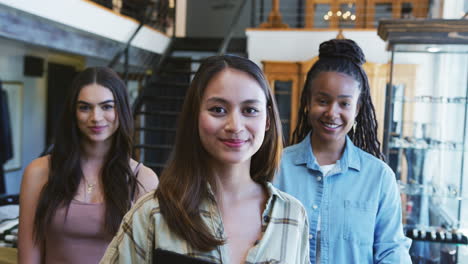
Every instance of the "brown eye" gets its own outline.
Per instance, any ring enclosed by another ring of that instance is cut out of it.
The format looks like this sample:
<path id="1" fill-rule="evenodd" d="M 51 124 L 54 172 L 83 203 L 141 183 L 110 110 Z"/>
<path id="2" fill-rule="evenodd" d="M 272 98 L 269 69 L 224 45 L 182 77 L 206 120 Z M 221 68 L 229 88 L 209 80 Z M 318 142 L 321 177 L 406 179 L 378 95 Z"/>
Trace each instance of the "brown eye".
<path id="1" fill-rule="evenodd" d="M 78 110 L 82 111 L 86 111 L 90 110 L 90 106 L 82 104 L 78 106 Z"/>
<path id="2" fill-rule="evenodd" d="M 114 106 L 112 105 L 105 104 L 107 105 L 103 105 L 102 108 L 104 110 L 110 110 L 114 108 Z"/>
<path id="3" fill-rule="evenodd" d="M 258 113 L 259 111 L 259 110 L 253 107 L 249 107 L 245 109 L 244 112 L 245 113 L 249 115 L 254 115 Z"/>
<path id="4" fill-rule="evenodd" d="M 222 114 L 226 113 L 226 110 L 224 108 L 216 106 L 217 107 L 213 107 L 208 110 L 211 112 L 217 114 Z"/>

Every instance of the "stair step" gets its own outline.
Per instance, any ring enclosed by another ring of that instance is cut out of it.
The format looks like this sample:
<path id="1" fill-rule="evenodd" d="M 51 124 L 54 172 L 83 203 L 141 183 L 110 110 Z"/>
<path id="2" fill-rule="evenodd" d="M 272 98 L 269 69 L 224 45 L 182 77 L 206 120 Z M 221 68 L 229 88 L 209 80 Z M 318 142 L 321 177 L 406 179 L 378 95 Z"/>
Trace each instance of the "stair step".
<path id="1" fill-rule="evenodd" d="M 145 162 L 145 166 L 150 167 L 162 168 L 166 165 L 164 163 L 150 162 Z"/>
<path id="2" fill-rule="evenodd" d="M 174 133 L 176 132 L 176 128 L 156 127 L 136 127 L 135 130 L 138 131 L 142 131 L 159 132 L 169 132 Z"/>
<path id="3" fill-rule="evenodd" d="M 179 112 L 169 111 L 148 111 L 144 110 L 146 111 L 138 111 L 134 114 L 137 115 L 141 115 L 158 116 L 169 116 L 178 117 L 176 116 L 180 113 Z"/>
<path id="4" fill-rule="evenodd" d="M 141 149 L 141 148 L 146 149 L 166 150 L 171 150 L 173 146 L 169 145 L 161 145 L 143 144 L 138 144 L 134 145 L 134 148 Z"/>
<path id="5" fill-rule="evenodd" d="M 184 99 L 184 97 L 180 96 L 176 96 L 158 95 L 146 95 L 144 96 L 143 96 L 142 100 L 147 101 L 155 102 L 172 100 L 176 101 L 183 101 Z"/>

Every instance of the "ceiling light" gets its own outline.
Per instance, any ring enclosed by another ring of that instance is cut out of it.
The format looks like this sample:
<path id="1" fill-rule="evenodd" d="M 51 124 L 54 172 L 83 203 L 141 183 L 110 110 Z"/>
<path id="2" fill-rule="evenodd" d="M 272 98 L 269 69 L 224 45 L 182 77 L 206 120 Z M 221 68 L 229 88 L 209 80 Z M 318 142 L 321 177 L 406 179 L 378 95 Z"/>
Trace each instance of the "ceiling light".
<path id="1" fill-rule="evenodd" d="M 440 48 L 436 47 L 429 47 L 425 49 L 429 52 L 435 53 L 440 51 Z"/>

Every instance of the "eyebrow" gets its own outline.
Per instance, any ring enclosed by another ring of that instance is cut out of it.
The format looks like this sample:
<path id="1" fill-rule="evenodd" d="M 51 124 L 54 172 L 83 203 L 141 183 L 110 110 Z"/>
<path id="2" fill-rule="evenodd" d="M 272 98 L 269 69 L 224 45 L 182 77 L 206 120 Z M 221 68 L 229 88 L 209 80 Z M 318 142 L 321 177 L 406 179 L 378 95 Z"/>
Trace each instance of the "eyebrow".
<path id="1" fill-rule="evenodd" d="M 225 104 L 229 104 L 229 103 L 226 99 L 219 97 L 212 97 L 208 99 L 207 102 L 217 102 Z M 249 99 L 244 101 L 243 100 L 242 104 L 252 104 L 261 103 L 261 101 L 256 99 Z"/>
<path id="2" fill-rule="evenodd" d="M 338 98 L 353 98 L 353 96 L 351 95 L 338 95 Z M 318 92 L 317 95 L 325 96 L 328 97 L 332 97 L 328 94 L 323 92 Z"/>
<path id="3" fill-rule="evenodd" d="M 110 99 L 111 100 L 106 100 L 102 102 L 99 102 L 98 105 L 101 105 L 111 103 L 115 103 L 115 101 Z M 92 105 L 94 104 L 85 101 L 79 100 L 77 103 L 79 104 Z"/>

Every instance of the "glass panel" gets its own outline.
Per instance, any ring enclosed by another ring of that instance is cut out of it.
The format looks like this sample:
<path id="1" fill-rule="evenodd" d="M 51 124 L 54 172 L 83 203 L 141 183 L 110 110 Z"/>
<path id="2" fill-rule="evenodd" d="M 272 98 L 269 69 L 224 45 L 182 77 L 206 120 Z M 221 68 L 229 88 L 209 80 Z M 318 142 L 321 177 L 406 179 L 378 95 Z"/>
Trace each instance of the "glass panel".
<path id="1" fill-rule="evenodd" d="M 275 81 L 275 98 L 277 102 L 281 121 L 283 130 L 283 134 L 286 145 L 289 141 L 290 126 L 291 106 L 291 99 L 292 81 Z"/>
<path id="2" fill-rule="evenodd" d="M 330 26 L 330 16 L 333 15 L 330 10 L 331 10 L 330 5 L 328 4 L 315 4 L 314 23 L 314 28 L 329 28 Z"/>
<path id="3" fill-rule="evenodd" d="M 380 3 L 375 5 L 375 6 L 374 27 L 378 28 L 378 21 L 382 19 L 388 19 L 392 18 L 392 4 L 390 3 Z"/>
<path id="4" fill-rule="evenodd" d="M 414 230 L 418 236 L 425 235 L 427 240 L 445 243 L 431 243 L 419 242 L 413 243 L 411 253 L 415 259 L 432 263 L 468 263 L 468 247 L 457 247 L 455 242 L 462 244 L 466 243 L 468 232 L 468 179 L 463 179 L 468 173 L 468 45 L 396 45 L 394 51 L 392 85 L 392 97 L 393 107 L 391 133 L 389 145 L 390 149 L 389 164 L 395 172 L 401 184 L 404 222 L 408 233 L 412 236 Z M 456 256 L 459 262 L 442 262 Z M 449 252 L 459 252 L 455 256 Z M 462 241 L 456 240 L 457 235 Z"/>

